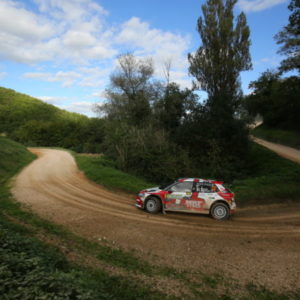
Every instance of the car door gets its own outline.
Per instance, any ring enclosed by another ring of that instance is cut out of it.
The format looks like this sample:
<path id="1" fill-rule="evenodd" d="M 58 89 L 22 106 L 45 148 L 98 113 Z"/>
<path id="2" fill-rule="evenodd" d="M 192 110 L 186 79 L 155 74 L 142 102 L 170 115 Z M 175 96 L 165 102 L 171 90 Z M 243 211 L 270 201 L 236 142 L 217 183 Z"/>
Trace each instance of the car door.
<path id="1" fill-rule="evenodd" d="M 217 193 L 216 195 L 217 188 L 215 184 L 208 182 L 205 181 L 201 182 L 197 182 L 196 185 L 196 190 L 197 196 L 198 198 L 203 200 L 203 209 L 208 211 L 211 205 L 217 198 Z"/>
<path id="2" fill-rule="evenodd" d="M 168 210 L 181 211 L 188 210 L 186 205 L 186 201 L 190 200 L 192 196 L 193 184 L 195 183 L 192 181 L 184 181 L 182 182 L 178 182 L 173 185 L 167 189 L 167 193 L 165 197 L 165 209 Z"/>

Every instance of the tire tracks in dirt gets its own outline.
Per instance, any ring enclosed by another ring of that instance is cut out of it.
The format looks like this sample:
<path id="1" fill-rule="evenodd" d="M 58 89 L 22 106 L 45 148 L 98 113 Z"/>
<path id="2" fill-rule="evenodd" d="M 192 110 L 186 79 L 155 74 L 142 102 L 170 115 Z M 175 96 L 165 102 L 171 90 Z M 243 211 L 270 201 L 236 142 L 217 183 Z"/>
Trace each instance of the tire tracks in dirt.
<path id="1" fill-rule="evenodd" d="M 295 149 L 290 147 L 275 143 L 270 142 L 253 136 L 251 136 L 252 140 L 256 143 L 261 145 L 273 151 L 279 155 L 290 160 L 300 164 L 300 150 Z"/>
<path id="2" fill-rule="evenodd" d="M 150 215 L 134 207 L 134 196 L 122 193 L 114 193 L 90 181 L 79 171 L 73 158 L 68 152 L 57 150 L 32 148 L 32 152 L 38 155 L 38 159 L 25 168 L 16 178 L 12 192 L 17 200 L 27 205 L 42 217 L 59 224 L 65 225 L 74 232 L 91 239 L 96 240 L 104 236 L 126 249 L 136 249 L 143 258 L 152 260 L 155 256 L 155 262 L 186 269 L 208 269 L 219 270 L 246 282 L 254 280 L 271 287 L 275 281 L 277 289 L 299 288 L 299 282 L 295 279 L 300 277 L 300 270 L 295 262 L 300 260 L 300 205 L 276 205 L 254 209 L 242 209 L 229 222 L 218 222 L 204 215 L 194 215 L 171 213 L 164 215 Z"/>

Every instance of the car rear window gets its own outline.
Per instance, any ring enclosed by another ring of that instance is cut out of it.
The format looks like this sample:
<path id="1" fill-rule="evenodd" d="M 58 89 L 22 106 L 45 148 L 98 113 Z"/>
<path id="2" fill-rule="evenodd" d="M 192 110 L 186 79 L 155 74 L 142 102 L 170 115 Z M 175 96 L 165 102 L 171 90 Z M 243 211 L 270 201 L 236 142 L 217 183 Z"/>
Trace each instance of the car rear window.
<path id="1" fill-rule="evenodd" d="M 209 182 L 197 182 L 196 185 L 196 191 L 200 193 L 209 193 L 218 192 L 219 190 L 218 186 Z"/>

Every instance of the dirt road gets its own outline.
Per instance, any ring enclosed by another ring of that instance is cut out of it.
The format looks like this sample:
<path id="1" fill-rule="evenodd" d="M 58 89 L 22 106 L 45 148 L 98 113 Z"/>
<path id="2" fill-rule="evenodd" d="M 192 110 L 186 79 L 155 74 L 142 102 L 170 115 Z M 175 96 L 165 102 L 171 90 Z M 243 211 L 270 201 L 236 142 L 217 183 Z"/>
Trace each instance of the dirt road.
<path id="1" fill-rule="evenodd" d="M 193 269 L 205 272 L 222 273 L 237 280 L 241 283 L 254 282 L 279 291 L 300 289 L 300 205 L 276 205 L 265 207 L 257 207 L 239 210 L 233 218 L 226 222 L 218 222 L 204 215 L 190 215 L 171 213 L 164 215 L 150 215 L 134 207 L 134 196 L 120 193 L 113 193 L 89 181 L 78 169 L 72 156 L 64 151 L 44 149 L 30 149 L 40 157 L 22 171 L 16 179 L 13 190 L 15 198 L 25 204 L 41 216 L 56 223 L 64 225 L 77 234 L 84 236 L 96 241 L 104 238 L 126 249 L 135 249 L 137 254 L 152 263 L 168 265 L 181 269 L 189 270 Z"/>
<path id="2" fill-rule="evenodd" d="M 283 157 L 298 163 L 300 163 L 300 150 L 295 149 L 290 147 L 279 144 L 266 141 L 252 136 L 252 140 L 261 145 L 275 152 L 279 155 Z"/>

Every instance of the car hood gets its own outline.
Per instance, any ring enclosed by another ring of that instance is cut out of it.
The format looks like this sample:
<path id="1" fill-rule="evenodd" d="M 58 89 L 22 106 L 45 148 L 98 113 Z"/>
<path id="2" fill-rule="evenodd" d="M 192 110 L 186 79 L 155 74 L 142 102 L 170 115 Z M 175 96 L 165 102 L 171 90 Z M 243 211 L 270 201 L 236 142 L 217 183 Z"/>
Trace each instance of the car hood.
<path id="1" fill-rule="evenodd" d="M 157 192 L 161 190 L 159 187 L 151 187 L 153 188 L 149 188 L 142 191 L 144 192 L 148 192 L 152 193 L 153 192 Z"/>

